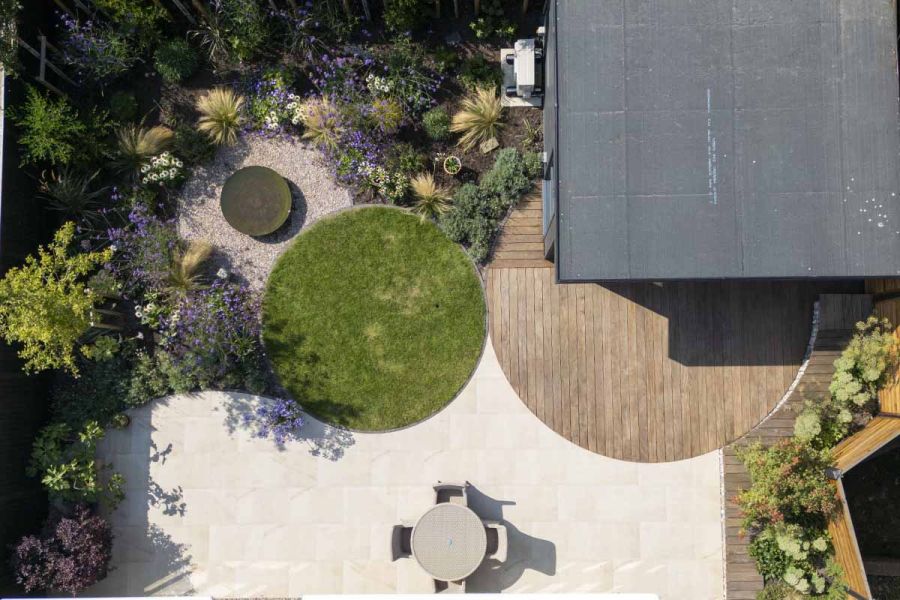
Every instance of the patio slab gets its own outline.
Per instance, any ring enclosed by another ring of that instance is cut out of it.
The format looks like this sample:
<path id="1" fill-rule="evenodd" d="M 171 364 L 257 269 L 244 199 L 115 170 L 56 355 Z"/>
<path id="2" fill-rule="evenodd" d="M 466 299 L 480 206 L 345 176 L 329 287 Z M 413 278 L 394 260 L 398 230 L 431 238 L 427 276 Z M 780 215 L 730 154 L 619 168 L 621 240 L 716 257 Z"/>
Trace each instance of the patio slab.
<path id="1" fill-rule="evenodd" d="M 439 480 L 472 482 L 472 507 L 484 518 L 505 520 L 510 535 L 509 560 L 504 564 L 486 562 L 468 581 L 469 590 L 492 592 L 654 592 L 662 598 L 722 598 L 723 562 L 719 452 L 673 463 L 645 464 L 623 462 L 586 451 L 557 435 L 527 410 L 506 380 L 489 342 L 475 375 L 457 399 L 436 416 L 405 430 L 379 434 L 360 434 L 338 431 L 310 419 L 300 439 L 279 450 L 271 441 L 256 439 L 238 423 L 240 413 L 262 399 L 242 394 L 211 392 L 165 398 L 133 412 L 131 428 L 107 433 L 99 453 L 126 476 L 128 497 L 110 517 L 115 529 L 114 571 L 88 595 L 172 595 L 192 593 L 215 596 L 280 597 L 319 593 L 429 593 L 432 583 L 414 560 L 389 561 L 389 530 L 397 522 L 417 519 L 433 502 L 432 484 Z"/>

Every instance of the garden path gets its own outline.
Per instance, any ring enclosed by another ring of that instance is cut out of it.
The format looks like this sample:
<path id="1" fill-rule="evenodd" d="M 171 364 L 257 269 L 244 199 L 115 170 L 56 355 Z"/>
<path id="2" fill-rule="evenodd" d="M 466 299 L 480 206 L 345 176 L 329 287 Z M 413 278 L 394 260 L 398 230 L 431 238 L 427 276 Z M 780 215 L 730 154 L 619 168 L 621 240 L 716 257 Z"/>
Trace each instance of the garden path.
<path id="1" fill-rule="evenodd" d="M 256 439 L 238 424 L 240 414 L 259 399 L 249 395 L 212 392 L 171 397 L 133 411 L 129 429 L 109 431 L 99 453 L 127 478 L 127 498 L 111 516 L 115 534 L 114 571 L 87 595 L 171 595 L 192 593 L 212 596 L 295 597 L 310 593 L 431 592 L 431 581 L 413 560 L 389 561 L 389 527 L 419 517 L 433 502 L 432 484 L 439 480 L 471 482 L 470 502 L 483 518 L 505 520 L 510 536 L 509 560 L 504 564 L 488 561 L 468 580 L 469 591 L 558 592 L 655 592 L 665 599 L 723 597 L 723 560 L 719 452 L 673 463 L 645 464 L 618 461 L 584 450 L 554 433 L 527 409 L 507 382 L 489 341 L 472 380 L 448 407 L 426 421 L 403 430 L 377 434 L 351 434 L 310 421 L 302 431 L 303 438 L 278 451 L 271 441 Z"/>

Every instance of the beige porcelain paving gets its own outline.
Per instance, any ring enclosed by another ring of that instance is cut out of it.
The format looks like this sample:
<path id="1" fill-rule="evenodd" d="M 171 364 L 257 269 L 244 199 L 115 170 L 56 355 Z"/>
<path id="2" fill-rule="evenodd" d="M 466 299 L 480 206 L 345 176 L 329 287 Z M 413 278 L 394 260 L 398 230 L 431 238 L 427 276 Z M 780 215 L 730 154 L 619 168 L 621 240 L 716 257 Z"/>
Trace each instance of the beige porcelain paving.
<path id="1" fill-rule="evenodd" d="M 303 429 L 304 438 L 279 451 L 271 441 L 256 439 L 236 423 L 240 413 L 258 399 L 247 395 L 210 392 L 164 399 L 135 411 L 129 429 L 109 432 L 99 452 L 127 478 L 127 498 L 111 516 L 115 531 L 114 570 L 90 595 L 170 595 L 192 593 L 217 596 L 296 596 L 313 593 L 430 592 L 431 581 L 412 559 L 389 562 L 389 530 L 395 522 L 416 519 L 433 502 L 432 484 L 438 480 L 471 482 L 470 503 L 483 518 L 504 520 L 510 533 L 508 563 L 485 562 L 468 582 L 471 591 L 550 592 L 654 592 L 667 599 L 721 599 L 723 566 L 719 456 L 716 452 L 676 463 L 652 464 L 625 463 L 590 453 L 561 438 L 530 413 L 508 384 L 489 343 L 474 378 L 448 408 L 425 422 L 402 431 L 382 434 L 347 434 L 312 421 Z"/>

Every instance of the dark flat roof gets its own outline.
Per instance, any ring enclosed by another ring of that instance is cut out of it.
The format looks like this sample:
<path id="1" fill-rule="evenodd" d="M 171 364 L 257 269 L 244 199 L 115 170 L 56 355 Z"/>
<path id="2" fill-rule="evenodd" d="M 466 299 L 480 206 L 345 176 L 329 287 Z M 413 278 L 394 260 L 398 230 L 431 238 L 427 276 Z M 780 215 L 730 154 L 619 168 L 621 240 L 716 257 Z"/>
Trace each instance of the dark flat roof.
<path id="1" fill-rule="evenodd" d="M 900 276 L 900 117 L 898 101 L 896 6 L 893 0 L 553 0 L 556 4 L 558 119 L 558 267 L 560 280 L 687 279 Z"/>

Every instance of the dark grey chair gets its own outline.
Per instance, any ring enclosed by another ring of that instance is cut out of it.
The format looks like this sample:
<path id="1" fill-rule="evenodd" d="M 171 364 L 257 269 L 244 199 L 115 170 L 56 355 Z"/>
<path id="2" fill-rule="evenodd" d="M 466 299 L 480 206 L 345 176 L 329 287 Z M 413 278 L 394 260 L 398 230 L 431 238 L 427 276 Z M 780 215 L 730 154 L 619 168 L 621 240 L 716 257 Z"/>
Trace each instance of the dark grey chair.
<path id="1" fill-rule="evenodd" d="M 447 502 L 459 504 L 467 507 L 467 496 L 466 489 L 469 482 L 465 482 L 461 484 L 457 483 L 439 482 L 433 486 L 435 493 L 435 504 L 438 504 Z"/>
<path id="2" fill-rule="evenodd" d="M 402 558 L 408 558 L 412 556 L 411 547 L 411 539 L 412 527 L 401 524 L 393 526 L 391 536 L 391 560 L 395 561 Z"/>
<path id="3" fill-rule="evenodd" d="M 438 580 L 434 580 L 434 590 L 436 594 L 445 593 L 449 594 L 460 593 L 465 593 L 466 589 L 465 580 L 458 582 L 447 582 Z"/>

